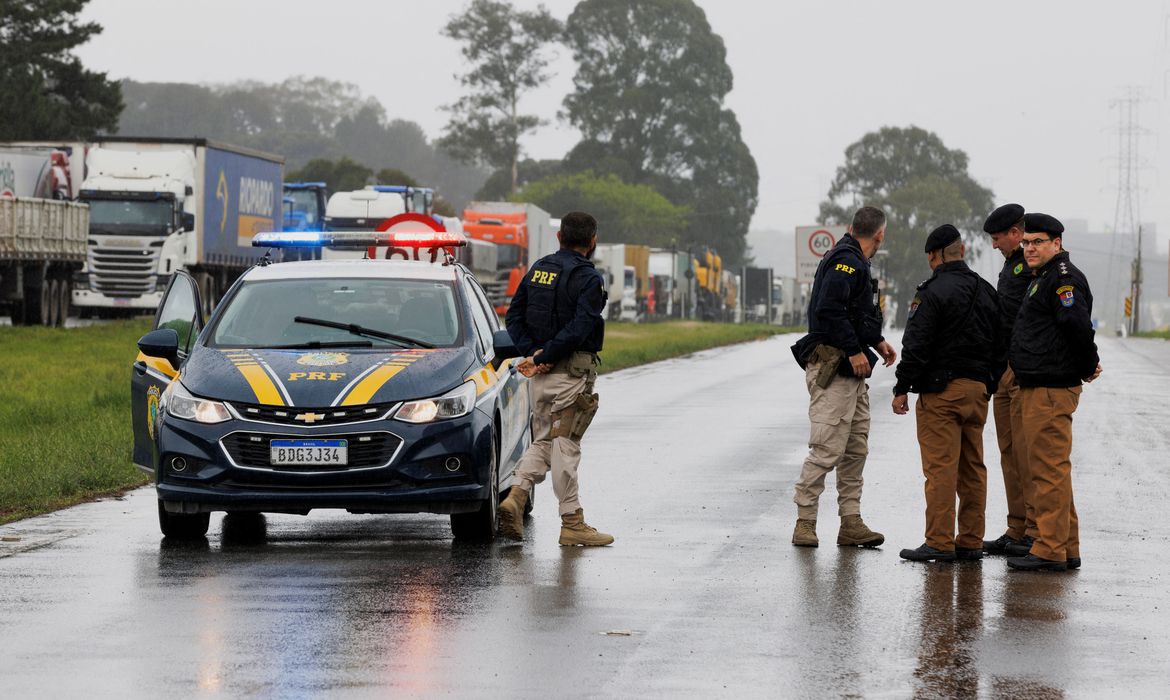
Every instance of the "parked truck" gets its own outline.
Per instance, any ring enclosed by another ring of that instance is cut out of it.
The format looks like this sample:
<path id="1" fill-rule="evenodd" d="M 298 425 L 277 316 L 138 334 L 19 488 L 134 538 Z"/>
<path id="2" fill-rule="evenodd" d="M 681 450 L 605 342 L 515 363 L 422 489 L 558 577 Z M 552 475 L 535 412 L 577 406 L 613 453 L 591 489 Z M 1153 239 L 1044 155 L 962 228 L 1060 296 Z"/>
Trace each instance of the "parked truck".
<path id="1" fill-rule="evenodd" d="M 492 202 L 471 202 L 463 213 L 463 227 L 468 236 L 474 240 L 489 242 L 497 246 L 497 268 L 494 276 L 479 277 L 484 289 L 498 313 L 504 313 L 530 264 L 541 257 L 556 251 L 559 246 L 549 213 L 530 203 Z"/>
<path id="2" fill-rule="evenodd" d="M 250 246 L 254 233 L 278 230 L 281 224 L 282 157 L 202 139 L 102 137 L 89 146 L 80 200 L 90 206 L 90 232 L 85 269 L 74 279 L 73 304 L 100 313 L 116 309 L 152 310 L 158 306 L 171 274 L 185 269 L 197 282 L 207 313 L 230 284 L 265 251 Z"/>
<path id="3" fill-rule="evenodd" d="M 285 182 L 283 186 L 283 231 L 322 231 L 327 208 L 328 195 L 327 184 L 323 182 Z"/>
<path id="4" fill-rule="evenodd" d="M 0 315 L 7 314 L 14 325 L 28 324 L 63 325 L 70 312 L 70 292 L 72 277 L 83 266 L 88 230 L 88 211 L 85 206 L 71 203 L 82 176 L 82 167 L 70 161 L 73 149 L 66 145 L 28 144 L 0 144 Z"/>
<path id="5" fill-rule="evenodd" d="M 323 229 L 329 231 L 373 231 L 386 220 L 398 215 L 410 212 L 433 216 L 434 189 L 397 185 L 371 185 L 359 190 L 337 192 L 330 196 L 325 212 Z M 359 259 L 367 253 L 357 250 L 339 250 L 326 248 L 321 254 L 326 259 Z M 377 254 L 384 255 L 387 249 L 381 249 Z"/>

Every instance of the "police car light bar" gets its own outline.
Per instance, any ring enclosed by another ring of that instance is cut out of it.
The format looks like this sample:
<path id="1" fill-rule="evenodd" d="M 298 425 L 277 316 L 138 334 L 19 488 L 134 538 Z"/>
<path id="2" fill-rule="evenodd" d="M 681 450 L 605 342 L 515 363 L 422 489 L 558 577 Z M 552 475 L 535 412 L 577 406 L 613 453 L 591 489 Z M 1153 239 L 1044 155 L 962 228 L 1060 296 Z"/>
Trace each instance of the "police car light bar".
<path id="1" fill-rule="evenodd" d="M 293 247 L 327 247 L 341 249 L 364 249 L 378 247 L 421 248 L 446 248 L 466 246 L 466 240 L 461 234 L 454 232 L 414 231 L 382 232 L 377 231 L 313 232 L 297 232 L 290 231 L 257 233 L 252 238 L 252 247 L 286 248 Z"/>

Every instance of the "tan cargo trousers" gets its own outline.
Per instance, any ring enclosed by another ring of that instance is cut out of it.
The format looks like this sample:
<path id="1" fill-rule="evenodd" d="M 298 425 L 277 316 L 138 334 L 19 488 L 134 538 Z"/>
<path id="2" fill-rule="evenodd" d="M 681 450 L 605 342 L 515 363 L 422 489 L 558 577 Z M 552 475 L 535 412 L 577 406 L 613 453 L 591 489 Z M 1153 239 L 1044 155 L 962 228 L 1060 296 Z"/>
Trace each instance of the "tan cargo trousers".
<path id="1" fill-rule="evenodd" d="M 596 372 L 589 372 L 585 376 L 574 377 L 563 370 L 534 375 L 528 382 L 533 413 L 533 442 L 522 457 L 515 473 L 516 484 L 530 492 L 534 485 L 542 482 L 551 468 L 553 491 L 558 500 L 560 515 L 571 514 L 582 507 L 578 499 L 578 471 L 581 455 L 580 443 L 567 437 L 550 437 L 554 413 L 567 407 L 592 384 L 596 377 Z"/>
<path id="2" fill-rule="evenodd" d="M 1014 373 L 1009 366 L 1000 380 L 993 402 L 993 411 L 1008 509 L 1007 516 L 1007 535 L 1016 541 L 1026 534 L 1035 538 L 1038 534 L 1032 502 L 1033 496 L 1032 476 L 1029 469 L 1024 434 L 1022 403 L 1019 398 L 1019 387 L 1015 380 Z"/>
<path id="3" fill-rule="evenodd" d="M 1019 393 L 1022 403 L 1028 458 L 1033 480 L 1036 521 L 1039 534 L 1031 549 L 1033 555 L 1049 560 L 1064 561 L 1069 557 L 1079 557 L 1079 521 L 1073 497 L 1071 473 L 1072 417 L 1078 405 L 1082 386 L 1067 388 L 1021 387 Z"/>
<path id="4" fill-rule="evenodd" d="M 956 547 L 979 550 L 983 544 L 987 483 L 987 472 L 983 457 L 983 433 L 988 411 L 987 386 L 982 382 L 961 378 L 952 380 L 942 392 L 921 394 L 915 405 L 918 438 L 925 479 L 925 545 L 940 551 L 954 551 Z M 956 495 L 959 501 L 956 533 Z"/>
<path id="5" fill-rule="evenodd" d="M 868 434 L 870 426 L 870 409 L 866 381 L 855 377 L 836 376 L 827 388 L 821 389 L 815 382 L 820 362 L 810 362 L 806 368 L 806 384 L 810 397 L 809 417 L 810 423 L 809 454 L 804 462 L 801 474 L 796 484 L 794 501 L 798 509 L 798 519 L 817 519 L 818 504 L 827 474 L 835 468 L 839 516 L 859 515 L 863 481 L 862 473 L 868 452 Z"/>

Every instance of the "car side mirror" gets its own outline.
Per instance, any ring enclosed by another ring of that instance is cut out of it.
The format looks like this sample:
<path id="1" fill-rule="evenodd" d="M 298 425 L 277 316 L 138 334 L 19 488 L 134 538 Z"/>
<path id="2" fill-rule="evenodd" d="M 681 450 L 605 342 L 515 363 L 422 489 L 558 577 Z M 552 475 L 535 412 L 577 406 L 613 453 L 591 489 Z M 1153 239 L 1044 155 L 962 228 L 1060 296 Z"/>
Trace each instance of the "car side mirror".
<path id="1" fill-rule="evenodd" d="M 521 354 L 507 330 L 501 329 L 493 333 L 492 339 L 495 352 L 495 356 L 493 363 L 497 369 L 504 360 L 517 357 Z"/>
<path id="2" fill-rule="evenodd" d="M 181 225 L 183 231 L 193 231 L 195 227 L 195 217 L 193 213 L 183 212 L 181 215 Z"/>
<path id="3" fill-rule="evenodd" d="M 152 331 L 141 337 L 138 342 L 138 348 L 144 355 L 167 360 L 176 371 L 179 366 L 179 337 L 177 331 L 172 328 L 161 328 Z"/>

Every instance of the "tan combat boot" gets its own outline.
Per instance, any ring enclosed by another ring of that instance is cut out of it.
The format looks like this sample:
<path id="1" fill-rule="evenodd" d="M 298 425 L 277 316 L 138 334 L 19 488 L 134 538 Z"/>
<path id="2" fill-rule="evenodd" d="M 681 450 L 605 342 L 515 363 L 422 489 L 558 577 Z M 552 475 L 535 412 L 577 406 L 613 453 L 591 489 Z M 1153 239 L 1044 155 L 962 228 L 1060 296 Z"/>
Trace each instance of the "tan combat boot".
<path id="1" fill-rule="evenodd" d="M 792 539 L 792 544 L 796 546 L 809 547 L 818 547 L 819 543 L 816 533 L 816 520 L 808 519 L 798 519 L 794 531 Z"/>
<path id="2" fill-rule="evenodd" d="M 572 514 L 562 514 L 562 526 L 558 543 L 563 546 L 605 546 L 614 542 L 613 536 L 599 532 L 594 528 L 585 523 L 582 509 L 578 509 Z"/>
<path id="3" fill-rule="evenodd" d="M 524 540 L 524 513 L 529 497 L 528 491 L 518 485 L 510 488 L 506 498 L 498 507 L 498 531 L 500 535 L 515 540 Z"/>
<path id="4" fill-rule="evenodd" d="M 884 535 L 870 530 L 863 521 L 860 515 L 842 515 L 840 528 L 837 542 L 838 546 L 853 546 L 876 547 L 884 543 Z"/>

